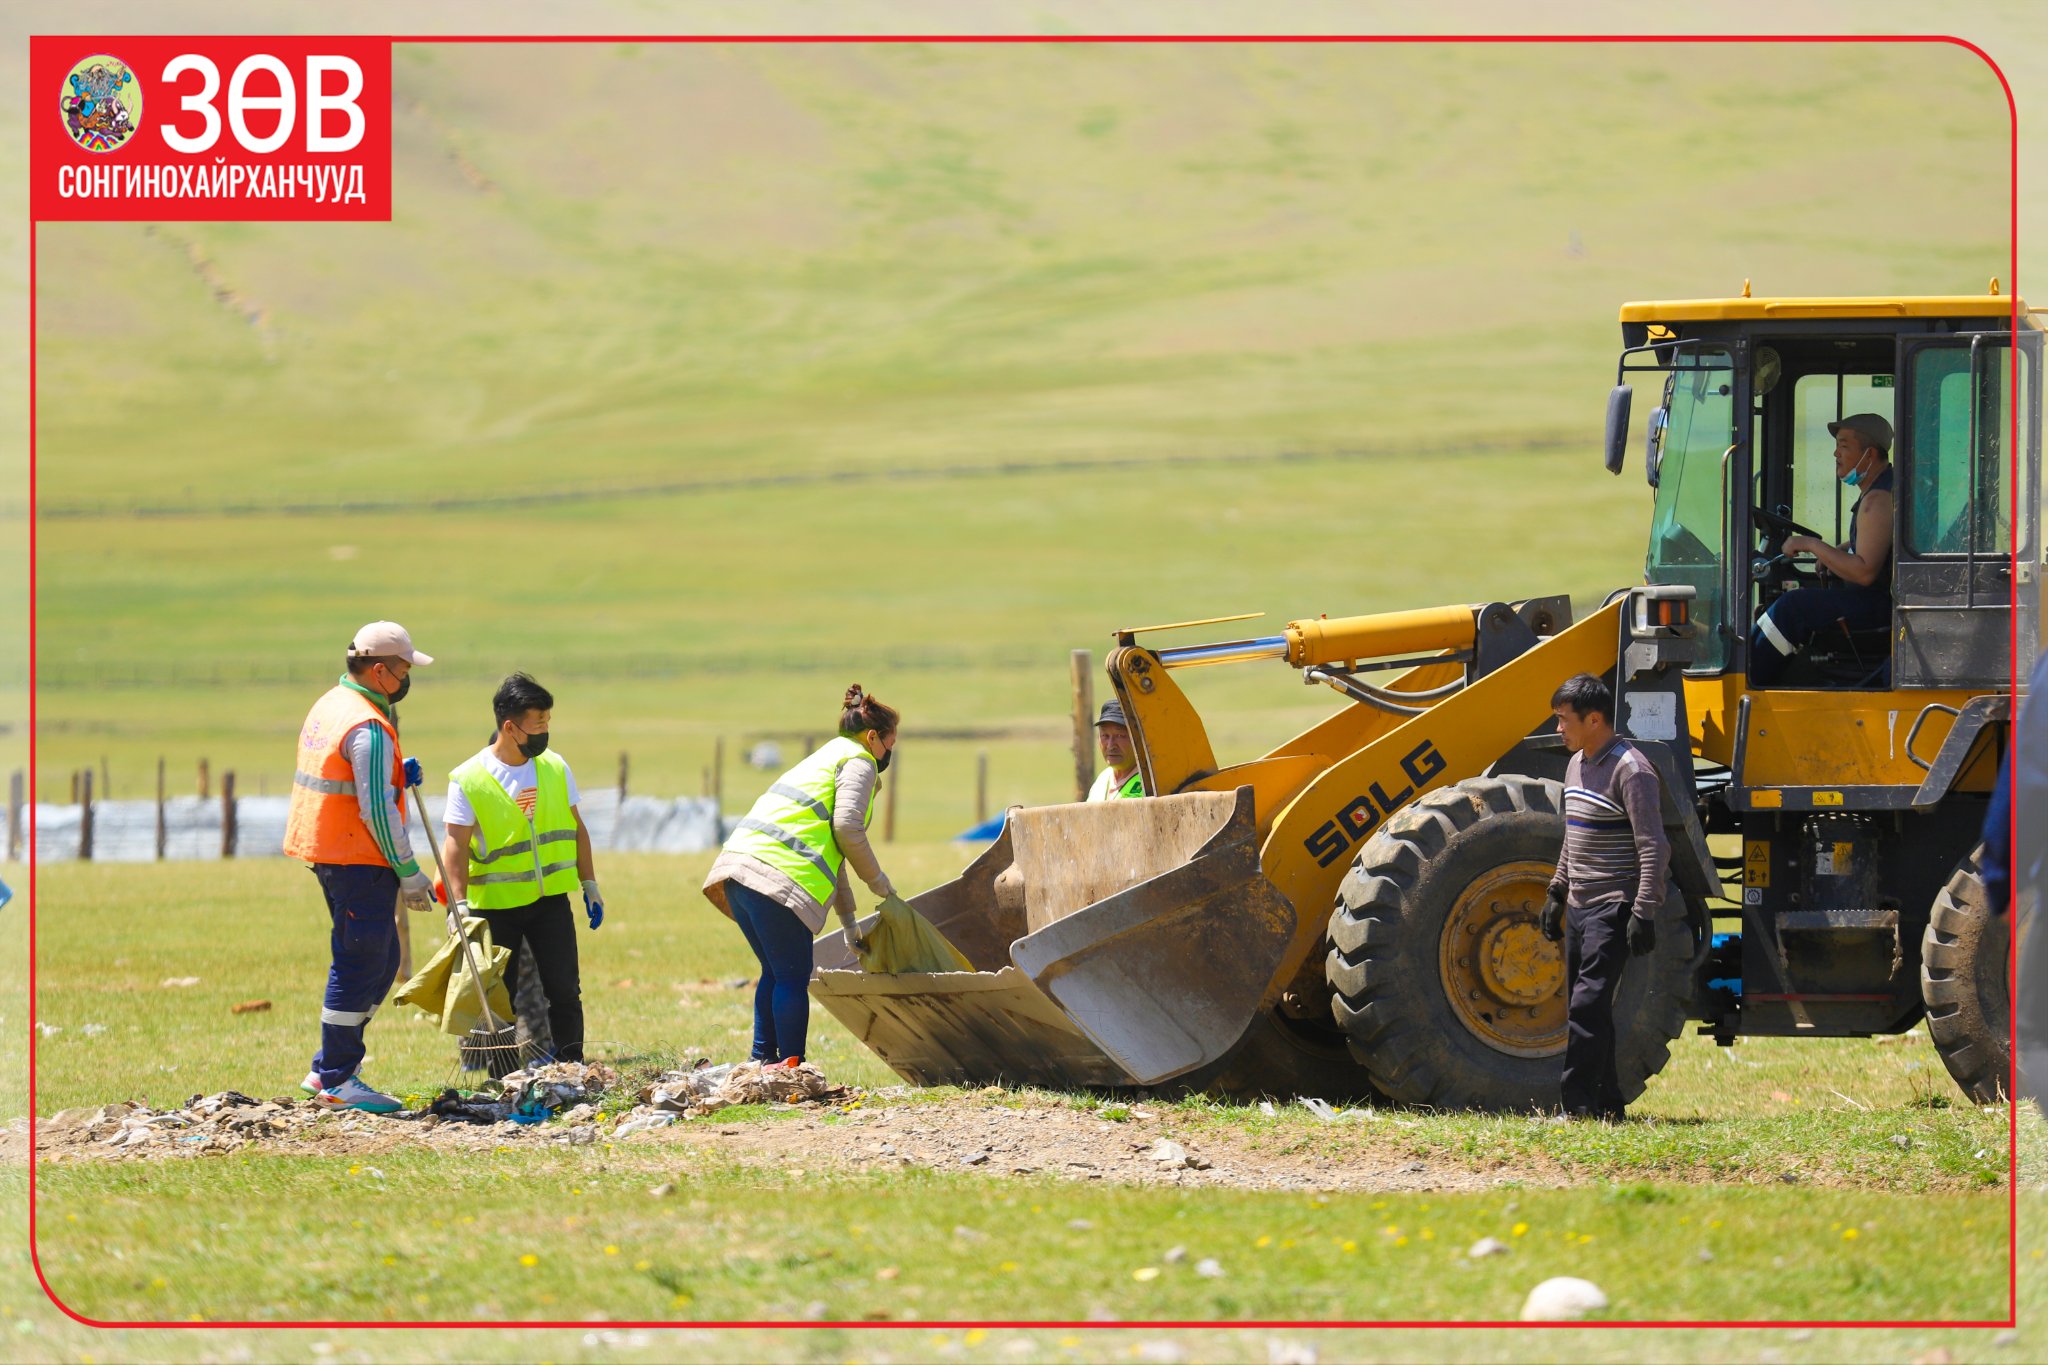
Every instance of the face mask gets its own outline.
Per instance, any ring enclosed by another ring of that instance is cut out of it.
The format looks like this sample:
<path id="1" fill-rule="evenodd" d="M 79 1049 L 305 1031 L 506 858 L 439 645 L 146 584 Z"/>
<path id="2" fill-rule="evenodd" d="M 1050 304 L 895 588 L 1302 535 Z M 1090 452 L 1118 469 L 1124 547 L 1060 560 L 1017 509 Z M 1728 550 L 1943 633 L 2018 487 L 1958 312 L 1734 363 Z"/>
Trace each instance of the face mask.
<path id="1" fill-rule="evenodd" d="M 877 761 L 877 774 L 885 773 L 888 769 L 893 756 L 893 748 L 885 749 Z"/>
<path id="2" fill-rule="evenodd" d="M 533 759 L 547 750 L 549 745 L 549 733 L 544 731 L 525 736 L 518 744 L 519 751 L 526 759 Z"/>
<path id="3" fill-rule="evenodd" d="M 1861 472 L 1852 470 L 1851 472 L 1843 477 L 1842 482 L 1849 487 L 1853 488 L 1859 485 L 1861 478 Z"/>
<path id="4" fill-rule="evenodd" d="M 394 705 L 403 700 L 409 692 L 411 679 L 409 673 L 405 678 L 401 679 L 396 690 L 386 695 L 386 699 L 389 703 Z"/>

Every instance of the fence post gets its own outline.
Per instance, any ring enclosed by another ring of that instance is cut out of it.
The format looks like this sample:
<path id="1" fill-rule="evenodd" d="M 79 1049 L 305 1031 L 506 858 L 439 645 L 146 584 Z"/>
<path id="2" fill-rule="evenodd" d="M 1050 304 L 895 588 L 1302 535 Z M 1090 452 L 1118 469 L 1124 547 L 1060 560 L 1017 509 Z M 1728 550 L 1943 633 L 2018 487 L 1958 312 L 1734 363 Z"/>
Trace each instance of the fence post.
<path id="1" fill-rule="evenodd" d="M 70 804 L 75 805 L 80 804 L 80 770 L 72 770 L 70 777 Z"/>
<path id="2" fill-rule="evenodd" d="M 155 856 L 158 861 L 165 860 L 167 849 L 166 792 L 166 773 L 165 760 L 160 756 L 156 770 L 155 813 Z"/>
<path id="3" fill-rule="evenodd" d="M 1092 655 L 1090 650 L 1076 649 L 1071 652 L 1073 751 L 1076 801 L 1085 801 L 1093 780 L 1094 766 L 1092 735 L 1093 706 L 1092 689 Z"/>
<path id="4" fill-rule="evenodd" d="M 235 774 L 231 769 L 223 773 L 221 783 L 222 815 L 222 834 L 221 855 L 222 859 L 232 859 L 236 853 L 238 831 L 235 795 Z"/>
<path id="5" fill-rule="evenodd" d="M 711 793 L 714 799 L 714 809 L 722 814 L 723 806 L 723 784 L 724 746 L 722 736 L 715 739 L 713 773 Z"/>
<path id="6" fill-rule="evenodd" d="M 197 795 L 202 799 L 206 799 L 210 794 L 210 777 L 208 759 L 200 758 L 197 764 Z"/>
<path id="7" fill-rule="evenodd" d="M 618 757 L 618 766 L 617 785 L 619 800 L 622 807 L 627 794 L 629 771 L 629 756 L 627 751 L 621 750 Z"/>
<path id="8" fill-rule="evenodd" d="M 100 772 L 99 795 L 102 800 L 113 800 L 110 771 L 107 757 L 103 753 L 100 763 Z"/>
<path id="9" fill-rule="evenodd" d="M 892 775 L 885 784 L 884 842 L 893 843 L 896 829 L 897 791 L 899 787 L 902 761 L 900 740 L 891 763 Z"/>
<path id="10" fill-rule="evenodd" d="M 987 819 L 987 794 L 989 757 L 987 749 L 978 751 L 977 760 L 975 806 L 975 825 L 981 825 Z"/>
<path id="11" fill-rule="evenodd" d="M 93 853 L 93 774 L 89 767 L 78 773 L 80 796 L 80 812 L 79 857 L 81 861 L 90 861 Z"/>
<path id="12" fill-rule="evenodd" d="M 24 772 L 16 770 L 10 775 L 7 836 L 7 855 L 9 861 L 19 861 L 22 847 L 22 818 L 24 803 Z"/>

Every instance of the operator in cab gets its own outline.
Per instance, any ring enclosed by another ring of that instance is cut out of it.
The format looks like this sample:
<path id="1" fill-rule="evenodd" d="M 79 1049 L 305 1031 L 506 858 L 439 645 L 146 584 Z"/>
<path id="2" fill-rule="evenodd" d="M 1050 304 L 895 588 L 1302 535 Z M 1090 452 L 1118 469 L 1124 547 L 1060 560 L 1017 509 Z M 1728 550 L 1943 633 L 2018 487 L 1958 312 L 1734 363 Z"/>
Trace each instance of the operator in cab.
<path id="1" fill-rule="evenodd" d="M 1835 442 L 1836 473 L 1843 483 L 1862 492 L 1851 513 L 1851 537 L 1840 547 L 1807 535 L 1789 535 L 1781 545 L 1785 555 L 1810 554 L 1838 586 L 1799 588 L 1778 598 L 1758 619 L 1750 640 L 1748 681 L 1755 686 L 1773 686 L 1783 675 L 1788 661 L 1819 632 L 1842 624 L 1851 632 L 1889 627 L 1891 619 L 1891 563 L 1894 535 L 1894 472 L 1888 457 L 1893 438 L 1891 423 L 1878 414 L 1858 413 L 1827 424 Z"/>

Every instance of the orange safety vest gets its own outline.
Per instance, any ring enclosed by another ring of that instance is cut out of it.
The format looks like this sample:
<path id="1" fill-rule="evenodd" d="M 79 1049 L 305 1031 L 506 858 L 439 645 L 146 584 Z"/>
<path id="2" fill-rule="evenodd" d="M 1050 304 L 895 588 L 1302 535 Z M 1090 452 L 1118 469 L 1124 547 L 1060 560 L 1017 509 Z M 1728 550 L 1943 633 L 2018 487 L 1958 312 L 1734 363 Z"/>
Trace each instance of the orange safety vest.
<path id="1" fill-rule="evenodd" d="M 341 745 L 349 732 L 365 722 L 381 727 L 391 739 L 393 752 L 392 784 L 395 791 L 404 791 L 403 759 L 395 727 L 368 698 L 340 683 L 315 702 L 301 730 L 283 850 L 285 855 L 315 863 L 347 865 L 386 865 L 386 858 L 363 821 L 356 793 L 353 768 Z"/>

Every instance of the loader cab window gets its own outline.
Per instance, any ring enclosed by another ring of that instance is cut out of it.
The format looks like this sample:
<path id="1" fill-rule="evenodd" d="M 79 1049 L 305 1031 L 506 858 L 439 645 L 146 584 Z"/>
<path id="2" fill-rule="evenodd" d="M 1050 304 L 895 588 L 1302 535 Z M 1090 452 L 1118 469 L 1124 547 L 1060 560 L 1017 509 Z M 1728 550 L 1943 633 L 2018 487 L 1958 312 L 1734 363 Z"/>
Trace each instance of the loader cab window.
<path id="1" fill-rule="evenodd" d="M 1860 493 L 1837 478 L 1834 463 L 1835 436 L 1828 431 L 1828 424 L 1852 413 L 1873 412 L 1895 422 L 1893 375 L 1888 371 L 1880 374 L 1813 373 L 1800 376 L 1793 386 L 1793 456 L 1788 476 L 1792 519 L 1815 530 L 1836 546 L 1849 540 L 1849 514 Z"/>
<path id="2" fill-rule="evenodd" d="M 1697 590 L 1692 619 L 1702 624 L 1698 656 L 1691 671 L 1715 673 L 1726 667 L 1727 635 L 1724 630 L 1725 536 L 1729 452 L 1737 440 L 1733 359 L 1726 348 L 1687 346 L 1672 357 L 1664 404 L 1667 413 L 1646 569 L 1648 583 L 1689 585 Z"/>
<path id="3" fill-rule="evenodd" d="M 1993 349 L 1973 367 L 1967 347 L 1925 348 L 1915 357 L 1911 375 L 1913 390 L 1912 468 L 1907 472 L 1904 539 L 1909 552 L 1919 556 L 2009 555 L 2012 502 L 2008 440 L 2012 425 L 2012 397 L 2006 349 Z M 2023 390 L 2032 368 L 2022 366 Z"/>

